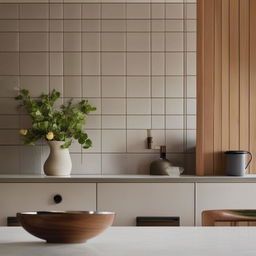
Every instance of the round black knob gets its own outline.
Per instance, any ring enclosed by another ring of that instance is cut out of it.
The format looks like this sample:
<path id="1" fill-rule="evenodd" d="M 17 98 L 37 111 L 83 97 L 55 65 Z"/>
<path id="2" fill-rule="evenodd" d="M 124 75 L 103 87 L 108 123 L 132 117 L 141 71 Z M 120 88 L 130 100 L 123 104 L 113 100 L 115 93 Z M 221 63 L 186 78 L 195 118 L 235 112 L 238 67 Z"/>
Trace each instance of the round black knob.
<path id="1" fill-rule="evenodd" d="M 56 204 L 58 204 L 62 202 L 62 196 L 58 194 L 54 196 L 53 199 Z"/>

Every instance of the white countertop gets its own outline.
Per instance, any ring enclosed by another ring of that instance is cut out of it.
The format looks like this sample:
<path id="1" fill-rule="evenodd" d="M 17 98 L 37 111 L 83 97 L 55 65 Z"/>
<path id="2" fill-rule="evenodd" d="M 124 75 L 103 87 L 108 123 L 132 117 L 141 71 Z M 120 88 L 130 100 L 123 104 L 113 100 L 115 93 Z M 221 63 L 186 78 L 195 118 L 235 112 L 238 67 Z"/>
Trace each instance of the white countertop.
<path id="1" fill-rule="evenodd" d="M 116 183 L 178 183 L 256 183 L 256 175 L 246 175 L 242 177 L 226 176 L 198 176 L 192 175 L 170 176 L 164 176 L 142 175 L 72 175 L 68 177 L 54 177 L 42 175 L 0 175 L 0 183 Z"/>
<path id="2" fill-rule="evenodd" d="M 90 240 L 86 243 L 80 244 L 48 244 L 30 235 L 20 227 L 0 227 L 0 255 L 3 256 L 89 256 L 230 256 L 256 256 L 256 245 L 255 241 L 256 233 L 256 227 L 161 227 L 112 227 L 97 237 Z"/>

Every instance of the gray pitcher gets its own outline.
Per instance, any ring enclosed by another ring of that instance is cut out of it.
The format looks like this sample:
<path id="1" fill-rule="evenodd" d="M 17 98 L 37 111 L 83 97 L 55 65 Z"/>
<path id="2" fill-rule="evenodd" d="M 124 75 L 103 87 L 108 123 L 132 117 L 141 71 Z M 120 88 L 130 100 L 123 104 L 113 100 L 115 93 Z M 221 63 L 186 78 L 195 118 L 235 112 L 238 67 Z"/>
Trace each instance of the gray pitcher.
<path id="1" fill-rule="evenodd" d="M 246 151 L 227 151 L 225 152 L 226 158 L 226 174 L 232 176 L 241 176 L 245 175 L 247 167 L 248 167 L 252 159 L 252 155 L 250 152 Z M 249 156 L 249 161 L 248 158 L 248 154 Z"/>

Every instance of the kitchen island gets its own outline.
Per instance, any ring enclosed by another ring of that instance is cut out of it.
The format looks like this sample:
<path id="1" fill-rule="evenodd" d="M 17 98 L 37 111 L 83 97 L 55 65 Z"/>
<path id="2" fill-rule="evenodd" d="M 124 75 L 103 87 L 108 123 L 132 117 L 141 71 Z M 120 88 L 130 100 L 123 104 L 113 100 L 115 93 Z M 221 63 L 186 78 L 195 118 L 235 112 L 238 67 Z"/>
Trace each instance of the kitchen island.
<path id="1" fill-rule="evenodd" d="M 147 256 L 217 256 L 226 256 L 230 255 L 235 256 L 256 256 L 256 245 L 255 240 L 256 232 L 256 228 L 252 227 L 157 227 L 111 227 L 99 236 L 87 241 L 86 243 L 78 244 L 48 244 L 42 240 L 32 236 L 20 227 L 0 227 L 0 256 L 39 256 L 43 255 L 66 256 Z"/>

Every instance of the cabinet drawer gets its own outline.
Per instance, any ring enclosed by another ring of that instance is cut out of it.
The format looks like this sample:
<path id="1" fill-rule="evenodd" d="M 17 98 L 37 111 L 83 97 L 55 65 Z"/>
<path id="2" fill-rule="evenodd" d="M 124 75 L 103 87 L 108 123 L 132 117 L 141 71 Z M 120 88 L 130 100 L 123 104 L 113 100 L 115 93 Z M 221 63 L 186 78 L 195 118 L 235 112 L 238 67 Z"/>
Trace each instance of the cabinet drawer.
<path id="1" fill-rule="evenodd" d="M 6 218 L 9 216 L 16 216 L 16 213 L 22 211 L 56 210 L 96 210 L 96 183 L 76 183 L 74 184 L 64 183 L 2 183 L 0 185 L 0 204 L 1 208 L 0 213 L 0 225 L 6 225 Z M 55 195 L 61 195 L 62 199 L 61 203 L 56 203 L 53 199 Z"/>
<path id="2" fill-rule="evenodd" d="M 119 226 L 131 226 L 136 224 L 136 216 L 163 216 L 180 217 L 180 223 L 184 226 L 194 226 L 194 183 L 163 183 L 159 184 L 147 183 L 102 183 L 98 185 L 98 210 L 103 210 L 114 211 L 116 214 L 114 225 Z"/>
<path id="3" fill-rule="evenodd" d="M 196 202 L 196 225 L 199 226 L 201 225 L 201 217 L 202 211 L 206 210 L 219 209 L 255 209 L 256 205 L 256 201 L 255 197 L 256 191 L 256 183 L 200 183 L 197 184 L 196 195 L 197 195 Z"/>

